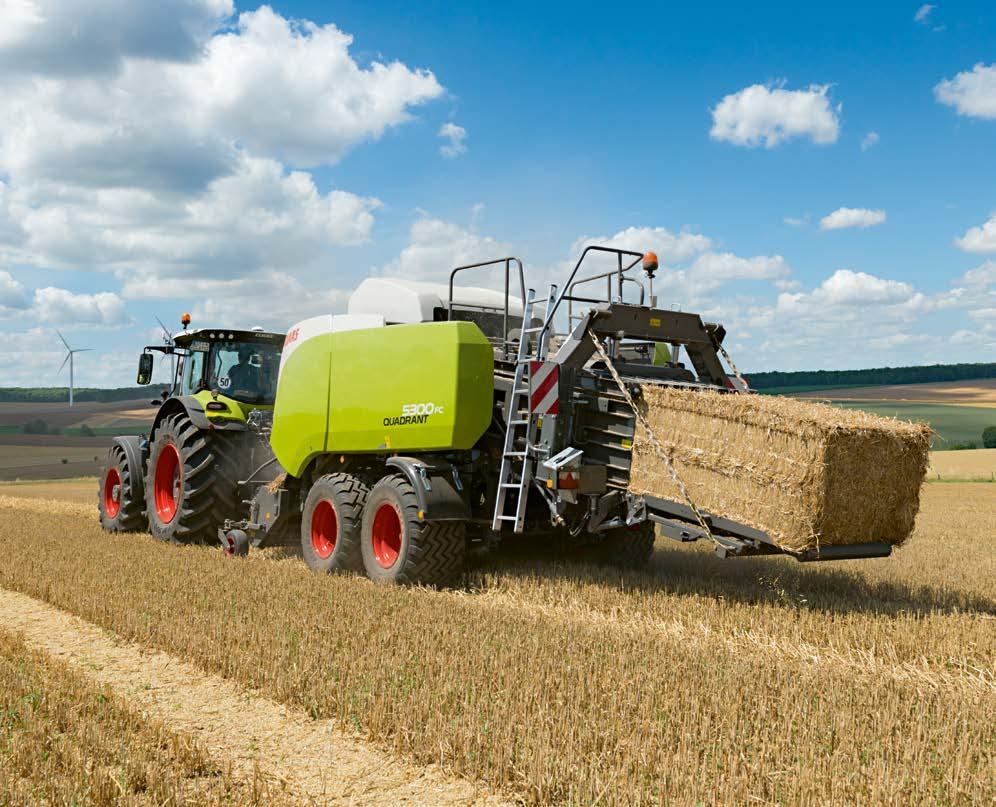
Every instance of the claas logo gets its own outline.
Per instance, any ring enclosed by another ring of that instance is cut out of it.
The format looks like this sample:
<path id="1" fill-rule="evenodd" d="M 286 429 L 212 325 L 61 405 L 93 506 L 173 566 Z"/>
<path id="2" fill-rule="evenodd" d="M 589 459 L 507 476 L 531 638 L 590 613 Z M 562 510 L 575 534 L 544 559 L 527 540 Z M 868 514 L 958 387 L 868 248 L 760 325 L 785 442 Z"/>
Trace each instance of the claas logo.
<path id="1" fill-rule="evenodd" d="M 286 335 L 285 339 L 284 346 L 286 346 L 295 341 L 299 338 L 300 332 L 299 328 L 295 327 Z"/>

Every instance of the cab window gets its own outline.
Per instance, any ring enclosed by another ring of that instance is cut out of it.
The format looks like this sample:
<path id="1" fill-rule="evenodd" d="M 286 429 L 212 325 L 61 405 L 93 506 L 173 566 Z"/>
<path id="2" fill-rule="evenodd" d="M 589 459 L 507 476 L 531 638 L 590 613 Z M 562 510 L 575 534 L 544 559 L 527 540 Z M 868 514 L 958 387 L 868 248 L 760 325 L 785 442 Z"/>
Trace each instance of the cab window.
<path id="1" fill-rule="evenodd" d="M 185 359 L 181 387 L 182 394 L 194 394 L 204 387 L 202 382 L 204 366 L 204 361 L 207 354 L 202 352 L 195 351 L 190 353 Z"/>
<path id="2" fill-rule="evenodd" d="M 210 354 L 209 383 L 212 389 L 218 389 L 226 396 L 248 403 L 272 403 L 275 397 L 277 374 L 281 349 L 278 344 L 266 342 L 250 342 L 227 341 L 214 343 Z"/>

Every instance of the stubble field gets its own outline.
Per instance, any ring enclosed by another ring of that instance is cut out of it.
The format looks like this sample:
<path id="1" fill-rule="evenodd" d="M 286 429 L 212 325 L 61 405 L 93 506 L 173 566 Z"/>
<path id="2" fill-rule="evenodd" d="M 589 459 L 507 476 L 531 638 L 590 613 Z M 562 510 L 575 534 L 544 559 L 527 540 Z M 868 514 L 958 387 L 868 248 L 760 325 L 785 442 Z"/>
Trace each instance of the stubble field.
<path id="1" fill-rule="evenodd" d="M 916 535 L 892 559 L 806 566 L 785 559 L 718 560 L 708 550 L 659 543 L 649 572 L 625 573 L 537 557 L 509 559 L 476 568 L 457 591 L 386 590 L 356 578 L 318 578 L 297 561 L 260 556 L 225 563 L 214 549 L 164 546 L 143 535 L 111 536 L 101 533 L 83 484 L 0 487 L 0 587 L 46 601 L 135 643 L 165 651 L 319 718 L 330 718 L 401 759 L 436 764 L 527 803 L 614 804 L 990 804 L 996 796 L 993 750 L 996 721 L 996 601 L 992 595 L 996 550 L 996 485 L 956 483 L 926 485 Z"/>

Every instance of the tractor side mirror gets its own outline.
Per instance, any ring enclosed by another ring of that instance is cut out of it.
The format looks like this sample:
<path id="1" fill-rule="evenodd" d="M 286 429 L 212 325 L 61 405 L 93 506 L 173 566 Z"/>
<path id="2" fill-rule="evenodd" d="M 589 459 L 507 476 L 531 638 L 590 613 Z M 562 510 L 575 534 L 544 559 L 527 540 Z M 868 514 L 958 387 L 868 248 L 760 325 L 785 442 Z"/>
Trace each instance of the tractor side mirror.
<path id="1" fill-rule="evenodd" d="M 153 357 L 151 353 L 144 353 L 140 355 L 138 374 L 137 377 L 137 384 L 142 385 L 147 385 L 151 382 L 153 370 Z"/>

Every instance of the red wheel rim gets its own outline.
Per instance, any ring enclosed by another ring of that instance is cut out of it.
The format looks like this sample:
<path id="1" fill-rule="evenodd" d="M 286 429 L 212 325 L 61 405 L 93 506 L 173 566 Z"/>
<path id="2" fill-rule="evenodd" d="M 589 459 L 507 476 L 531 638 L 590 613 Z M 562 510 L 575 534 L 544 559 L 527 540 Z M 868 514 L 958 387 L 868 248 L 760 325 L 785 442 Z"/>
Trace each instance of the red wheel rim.
<path id="1" fill-rule="evenodd" d="M 110 518 L 115 518 L 118 514 L 120 510 L 121 484 L 121 477 L 117 468 L 110 468 L 105 477 L 103 489 L 103 501 L 105 514 Z"/>
<path id="2" fill-rule="evenodd" d="M 182 486 L 182 467 L 177 447 L 172 443 L 168 443 L 163 446 L 156 463 L 153 484 L 154 501 L 157 514 L 162 523 L 167 524 L 171 522 L 176 515 L 181 494 Z"/>
<path id="3" fill-rule="evenodd" d="M 402 537 L 402 526 L 399 514 L 394 506 L 388 502 L 380 505 L 374 517 L 371 538 L 373 554 L 379 565 L 386 569 L 391 568 L 397 560 L 401 551 Z"/>
<path id="4" fill-rule="evenodd" d="M 327 559 L 333 552 L 337 541 L 338 521 L 335 509 L 331 502 L 327 500 L 323 500 L 318 503 L 313 512 L 311 523 L 311 540 L 314 551 L 320 559 Z"/>

